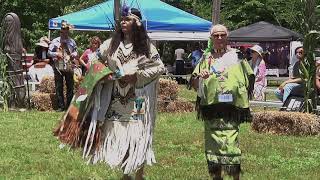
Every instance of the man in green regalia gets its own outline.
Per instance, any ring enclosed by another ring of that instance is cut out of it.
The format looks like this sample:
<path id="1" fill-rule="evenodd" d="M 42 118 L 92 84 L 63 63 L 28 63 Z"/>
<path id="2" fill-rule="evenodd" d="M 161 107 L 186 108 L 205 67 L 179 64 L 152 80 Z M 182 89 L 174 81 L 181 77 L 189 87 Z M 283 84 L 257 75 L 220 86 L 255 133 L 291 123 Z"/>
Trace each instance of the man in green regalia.
<path id="1" fill-rule="evenodd" d="M 246 60 L 234 49 L 227 47 L 227 42 L 228 31 L 226 27 L 222 25 L 214 25 L 210 30 L 211 37 L 209 41 L 209 49 L 203 56 L 193 73 L 192 85 L 197 91 L 198 96 L 197 101 L 197 107 L 198 117 L 204 121 L 205 131 L 205 151 L 210 175 L 215 179 L 222 179 L 222 172 L 232 176 L 235 180 L 240 178 L 240 163 L 241 151 L 238 142 L 239 127 L 240 123 L 250 119 L 249 100 L 249 94 L 253 86 L 251 82 L 255 82 L 253 72 Z"/>

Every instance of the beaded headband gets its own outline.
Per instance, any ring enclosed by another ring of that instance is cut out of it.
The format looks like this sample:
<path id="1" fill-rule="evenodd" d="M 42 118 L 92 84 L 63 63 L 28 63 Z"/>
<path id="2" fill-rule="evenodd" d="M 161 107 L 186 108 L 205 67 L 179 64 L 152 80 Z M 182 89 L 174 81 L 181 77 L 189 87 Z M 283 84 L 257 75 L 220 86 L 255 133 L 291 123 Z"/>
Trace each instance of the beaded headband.
<path id="1" fill-rule="evenodd" d="M 142 22 L 141 24 L 141 19 L 138 15 L 134 14 L 136 12 L 132 12 L 132 9 L 134 9 L 130 7 L 125 4 L 124 4 L 121 9 L 121 15 L 125 17 L 129 17 L 136 20 L 137 26 L 141 26 Z"/>

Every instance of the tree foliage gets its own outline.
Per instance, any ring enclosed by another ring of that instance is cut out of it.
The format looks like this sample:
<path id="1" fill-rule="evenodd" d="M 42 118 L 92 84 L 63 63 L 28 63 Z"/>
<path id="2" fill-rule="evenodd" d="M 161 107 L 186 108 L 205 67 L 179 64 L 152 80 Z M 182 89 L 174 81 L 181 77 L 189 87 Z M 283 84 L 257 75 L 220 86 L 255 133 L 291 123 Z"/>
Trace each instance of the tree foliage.
<path id="1" fill-rule="evenodd" d="M 91 0 L 87 1 L 83 0 L 71 0 L 65 1 L 61 0 L 53 1 L 46 0 L 42 1 L 30 0 L 1 0 L 2 6 L 0 12 L 0 18 L 2 19 L 6 13 L 10 12 L 14 12 L 19 16 L 21 23 L 24 45 L 28 51 L 32 51 L 35 43 L 43 36 L 48 35 L 48 19 L 59 16 L 86 8 L 99 3 L 104 2 L 104 0 Z M 89 33 L 75 32 L 75 39 L 79 41 L 80 48 L 82 47 L 84 48 L 88 42 L 89 37 L 93 32 Z M 52 35 L 53 37 L 57 36 L 56 31 Z"/>
<path id="2" fill-rule="evenodd" d="M 304 38 L 303 46 L 305 54 L 303 60 L 300 65 L 300 74 L 303 81 L 304 89 L 304 112 L 312 112 L 316 109 L 317 101 L 317 91 L 315 84 L 316 65 L 315 59 L 316 51 L 320 46 L 320 31 L 315 30 L 317 29 L 319 30 L 320 20 L 320 6 L 316 4 L 317 0 L 301 0 L 301 8 L 304 9 L 298 16 L 301 21 L 302 19 L 302 24 L 300 24 L 303 30 L 306 34 Z"/>
<path id="3" fill-rule="evenodd" d="M 69 6 L 69 1 L 61 1 L 63 0 L 55 1 L 50 1 L 46 0 L 42 1 L 38 1 L 16 0 L 1 0 L 2 4 L 0 12 L 1 20 L 5 15 L 6 13 L 11 12 L 15 13 L 19 16 L 21 23 L 23 38 L 25 47 L 31 47 L 41 36 L 46 35 L 48 31 L 47 29 L 48 19 L 63 14 L 64 7 Z"/>
<path id="4" fill-rule="evenodd" d="M 300 74 L 303 82 L 304 88 L 304 111 L 307 112 L 313 112 L 314 109 L 316 109 L 317 101 L 316 103 L 317 98 L 316 97 L 317 91 L 315 85 L 315 76 L 316 72 L 315 59 L 315 52 L 318 47 L 319 49 L 320 39 L 320 32 L 315 31 L 311 31 L 305 36 L 304 40 L 304 44 L 303 47 L 305 52 L 305 56 L 303 61 L 301 62 L 300 67 Z"/>
<path id="5" fill-rule="evenodd" d="M 242 0 L 222 0 L 221 9 L 221 23 L 226 24 L 229 28 L 231 30 L 260 21 L 267 21 L 274 24 L 283 26 L 290 29 L 295 30 L 305 35 L 309 30 L 319 28 L 319 23 L 314 24 L 308 23 L 310 27 L 305 27 L 301 24 L 308 22 L 312 19 L 320 19 L 315 15 L 307 14 L 313 12 L 312 10 L 305 11 L 305 6 L 311 3 L 310 8 L 319 6 L 320 0 Z M 3 18 L 6 13 L 10 12 L 14 12 L 20 17 L 22 26 L 22 31 L 24 39 L 24 46 L 30 51 L 33 47 L 40 37 L 48 34 L 48 19 L 80 10 L 105 1 L 106 0 L 70 0 L 66 1 L 62 0 L 53 1 L 45 0 L 41 1 L 31 0 L 1 0 L 0 18 Z M 162 0 L 165 2 L 176 7 L 211 21 L 212 7 L 212 0 Z M 88 43 L 87 40 L 91 35 L 97 35 L 104 39 L 107 37 L 106 33 L 88 32 L 74 32 L 72 35 L 78 43 L 80 48 L 84 49 Z M 53 37 L 57 36 L 57 34 L 53 33 Z M 307 16 L 312 18 L 306 19 Z"/>

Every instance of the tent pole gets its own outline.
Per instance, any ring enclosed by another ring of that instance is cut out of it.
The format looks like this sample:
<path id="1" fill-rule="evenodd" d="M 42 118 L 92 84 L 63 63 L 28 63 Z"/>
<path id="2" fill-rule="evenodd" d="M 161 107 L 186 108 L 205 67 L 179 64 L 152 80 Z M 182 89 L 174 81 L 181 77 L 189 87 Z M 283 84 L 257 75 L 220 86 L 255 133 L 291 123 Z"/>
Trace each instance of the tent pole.
<path id="1" fill-rule="evenodd" d="M 120 29 L 120 19 L 121 17 L 120 12 L 121 14 L 120 7 L 121 9 L 120 5 L 121 6 L 120 0 L 114 0 L 114 14 L 116 26 L 115 25 L 115 29 L 116 31 L 119 27 Z"/>
<path id="2" fill-rule="evenodd" d="M 51 36 L 50 38 L 51 34 L 51 30 L 49 28 L 48 34 L 48 38 L 50 41 Z"/>

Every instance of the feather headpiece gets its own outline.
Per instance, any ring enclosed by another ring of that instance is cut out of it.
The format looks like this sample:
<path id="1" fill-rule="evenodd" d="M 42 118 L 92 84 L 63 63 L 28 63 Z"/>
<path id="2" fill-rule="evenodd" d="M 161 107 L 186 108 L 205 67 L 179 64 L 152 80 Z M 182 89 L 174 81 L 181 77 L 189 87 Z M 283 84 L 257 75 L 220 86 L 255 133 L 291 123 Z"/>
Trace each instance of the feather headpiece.
<path id="1" fill-rule="evenodd" d="M 136 20 L 137 25 L 140 26 L 141 26 L 142 22 L 141 24 L 141 19 L 142 19 L 140 11 L 138 9 L 132 8 L 128 6 L 124 3 L 121 9 L 121 15 L 124 17 L 130 17 Z"/>

